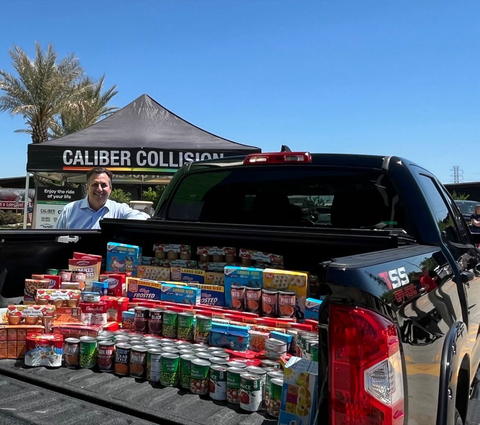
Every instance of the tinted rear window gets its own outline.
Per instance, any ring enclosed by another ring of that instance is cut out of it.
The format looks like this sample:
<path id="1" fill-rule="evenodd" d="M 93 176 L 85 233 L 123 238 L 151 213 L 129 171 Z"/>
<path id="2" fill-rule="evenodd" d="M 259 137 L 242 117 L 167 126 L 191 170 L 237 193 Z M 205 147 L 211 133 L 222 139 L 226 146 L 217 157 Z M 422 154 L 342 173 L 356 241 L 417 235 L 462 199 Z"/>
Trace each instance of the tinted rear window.
<path id="1" fill-rule="evenodd" d="M 403 212 L 397 195 L 387 175 L 379 170 L 360 170 L 328 169 L 311 166 L 306 167 L 284 166 L 269 166 L 256 169 L 253 167 L 233 168 L 187 174 L 179 184 L 168 209 L 167 218 L 173 220 L 247 224 L 260 224 L 298 226 L 321 226 L 351 228 L 373 227 L 380 223 L 384 223 L 379 227 L 403 227 Z"/>

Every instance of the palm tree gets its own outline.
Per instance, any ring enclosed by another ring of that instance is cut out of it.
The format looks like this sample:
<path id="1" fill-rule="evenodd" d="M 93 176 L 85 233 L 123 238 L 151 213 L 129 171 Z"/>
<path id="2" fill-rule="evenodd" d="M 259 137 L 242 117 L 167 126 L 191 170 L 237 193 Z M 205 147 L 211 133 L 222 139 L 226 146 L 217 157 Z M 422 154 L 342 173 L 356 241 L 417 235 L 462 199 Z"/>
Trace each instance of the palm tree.
<path id="1" fill-rule="evenodd" d="M 62 112 L 67 105 L 71 104 L 79 94 L 75 89 L 75 83 L 82 78 L 84 72 L 77 59 L 70 55 L 63 59 L 57 64 L 57 55 L 50 43 L 46 52 L 42 52 L 40 45 L 36 41 L 36 56 L 33 61 L 18 46 L 14 46 L 9 52 L 13 62 L 13 66 L 19 77 L 14 76 L 6 71 L 0 70 L 0 89 L 4 92 L 0 97 L 0 111 L 7 111 L 14 115 L 23 115 L 29 128 L 16 131 L 30 133 L 34 144 L 48 141 L 48 130 L 54 123 L 54 117 Z"/>
<path id="2" fill-rule="evenodd" d="M 53 137 L 57 138 L 81 130 L 110 115 L 119 108 L 108 106 L 108 102 L 118 93 L 115 85 L 103 93 L 102 92 L 105 76 L 103 75 L 97 83 L 87 76 L 83 78 L 76 86 L 75 90 L 78 94 L 77 98 L 68 104 L 55 120 L 51 127 Z"/>

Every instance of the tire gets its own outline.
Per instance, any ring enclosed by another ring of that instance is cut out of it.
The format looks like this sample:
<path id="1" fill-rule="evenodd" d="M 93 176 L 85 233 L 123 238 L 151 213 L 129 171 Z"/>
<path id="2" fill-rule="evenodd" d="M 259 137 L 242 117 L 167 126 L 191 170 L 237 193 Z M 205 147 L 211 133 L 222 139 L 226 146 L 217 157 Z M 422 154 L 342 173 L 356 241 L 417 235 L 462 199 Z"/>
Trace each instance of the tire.
<path id="1" fill-rule="evenodd" d="M 455 412 L 455 418 L 454 425 L 463 425 L 463 421 L 461 416 L 460 415 L 460 414 L 457 409 Z"/>

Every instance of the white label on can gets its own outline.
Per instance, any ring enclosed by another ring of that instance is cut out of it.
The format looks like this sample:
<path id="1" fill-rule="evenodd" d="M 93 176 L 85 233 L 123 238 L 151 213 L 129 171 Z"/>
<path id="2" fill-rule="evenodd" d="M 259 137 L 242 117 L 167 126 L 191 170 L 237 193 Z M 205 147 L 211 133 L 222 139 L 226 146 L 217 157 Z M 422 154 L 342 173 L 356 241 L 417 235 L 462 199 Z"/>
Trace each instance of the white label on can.
<path id="1" fill-rule="evenodd" d="M 226 400 L 226 393 L 227 385 L 226 381 L 216 381 L 210 380 L 210 390 L 209 394 L 212 399 L 222 401 Z M 214 388 L 214 390 L 212 393 L 212 388 Z"/>

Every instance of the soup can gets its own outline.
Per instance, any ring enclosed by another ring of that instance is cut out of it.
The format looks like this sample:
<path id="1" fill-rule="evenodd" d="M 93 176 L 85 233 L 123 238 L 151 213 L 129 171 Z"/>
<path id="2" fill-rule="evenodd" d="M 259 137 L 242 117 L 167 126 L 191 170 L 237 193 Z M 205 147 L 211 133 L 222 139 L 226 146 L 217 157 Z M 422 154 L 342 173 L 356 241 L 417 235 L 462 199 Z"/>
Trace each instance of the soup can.
<path id="1" fill-rule="evenodd" d="M 204 395 L 209 393 L 209 375 L 211 363 L 209 361 L 198 358 L 191 360 L 190 392 L 194 394 Z"/>
<path id="2" fill-rule="evenodd" d="M 180 356 L 179 374 L 180 378 L 180 387 L 186 389 L 190 390 L 191 365 L 191 361 L 198 358 L 194 355 L 190 354 L 185 354 Z"/>
<path id="3" fill-rule="evenodd" d="M 98 355 L 97 359 L 98 367 L 101 372 L 113 372 L 114 366 L 114 361 L 115 343 L 110 340 L 104 340 L 98 342 Z"/>
<path id="4" fill-rule="evenodd" d="M 162 333 L 162 326 L 163 310 L 159 309 L 150 309 L 150 312 L 148 322 L 148 332 L 152 334 L 159 335 L 163 334 Z"/>
<path id="5" fill-rule="evenodd" d="M 228 367 L 238 368 L 242 369 L 247 367 L 247 364 L 244 362 L 233 360 L 235 361 L 229 361 L 227 364 Z"/>
<path id="6" fill-rule="evenodd" d="M 130 363 L 129 368 L 129 372 L 130 376 L 136 378 L 141 379 L 145 378 L 146 361 L 147 353 L 147 348 L 143 346 L 138 345 L 134 345 L 131 349 Z"/>
<path id="7" fill-rule="evenodd" d="M 262 316 L 267 317 L 277 317 L 278 293 L 279 292 L 274 290 L 262 289 Z"/>
<path id="8" fill-rule="evenodd" d="M 161 364 L 160 381 L 161 385 L 166 386 L 178 386 L 179 366 L 179 357 L 177 354 L 169 353 L 162 353 L 161 360 Z"/>
<path id="9" fill-rule="evenodd" d="M 240 406 L 243 410 L 251 412 L 255 412 L 261 410 L 263 400 L 262 389 L 262 377 L 258 375 L 251 373 L 242 373 L 240 377 L 240 395 L 239 393 Z"/>
<path id="10" fill-rule="evenodd" d="M 185 341 L 193 341 L 194 337 L 194 314 L 186 312 L 178 313 L 177 324 L 177 339 Z"/>
<path id="11" fill-rule="evenodd" d="M 275 418 L 279 417 L 281 402 L 283 385 L 283 378 L 275 378 L 271 380 L 270 387 L 271 388 L 269 402 L 267 405 L 267 413 Z"/>
<path id="12" fill-rule="evenodd" d="M 266 378 L 265 391 L 265 404 L 268 410 L 270 403 L 270 401 L 272 397 L 271 395 L 273 390 L 272 389 L 271 383 L 273 379 L 279 379 L 283 380 L 284 374 L 280 370 L 276 371 L 267 372 Z"/>
<path id="13" fill-rule="evenodd" d="M 222 401 L 226 400 L 227 380 L 227 367 L 223 365 L 216 364 L 212 364 L 210 368 L 209 394 L 209 395 L 213 400 Z"/>
<path id="14" fill-rule="evenodd" d="M 152 347 L 154 348 L 148 348 L 147 354 L 146 373 L 146 378 L 148 381 L 157 383 L 160 382 L 160 373 L 161 371 L 160 364 L 162 352 L 160 348 Z"/>
<path id="15" fill-rule="evenodd" d="M 95 338 L 87 336 L 81 336 L 80 339 L 80 350 L 79 363 L 81 368 L 93 368 L 96 366 L 97 346 L 97 341 Z"/>
<path id="16" fill-rule="evenodd" d="M 295 317 L 296 297 L 296 293 L 293 291 L 278 291 L 278 316 L 281 318 L 291 318 Z"/>
<path id="17" fill-rule="evenodd" d="M 128 376 L 129 372 L 130 357 L 131 351 L 131 345 L 127 343 L 119 343 L 116 345 L 115 356 L 115 360 L 114 371 L 116 375 L 123 376 Z"/>
<path id="18" fill-rule="evenodd" d="M 212 326 L 212 318 L 207 316 L 198 315 L 196 317 L 195 338 L 195 342 L 204 344 L 208 343 L 210 333 Z"/>
<path id="19" fill-rule="evenodd" d="M 133 328 L 136 332 L 146 333 L 148 328 L 149 309 L 145 307 L 137 306 L 135 308 Z"/>
<path id="20" fill-rule="evenodd" d="M 176 338 L 177 336 L 177 328 L 178 314 L 175 312 L 166 310 L 168 311 L 163 311 L 163 314 L 162 335 L 167 338 Z"/>
<path id="21" fill-rule="evenodd" d="M 227 368 L 227 383 L 226 398 L 229 403 L 236 404 L 240 403 L 239 399 L 240 385 L 240 375 L 246 372 L 246 370 L 242 368 L 232 367 Z"/>
<path id="22" fill-rule="evenodd" d="M 76 338 L 66 338 L 64 346 L 64 363 L 66 367 L 71 369 L 75 369 L 79 367 L 79 355 L 80 339 Z"/>
<path id="23" fill-rule="evenodd" d="M 262 295 L 261 288 L 247 287 L 245 291 L 246 305 L 246 311 L 248 312 L 260 314 L 261 310 L 261 301 Z"/>

